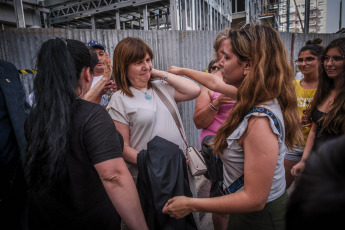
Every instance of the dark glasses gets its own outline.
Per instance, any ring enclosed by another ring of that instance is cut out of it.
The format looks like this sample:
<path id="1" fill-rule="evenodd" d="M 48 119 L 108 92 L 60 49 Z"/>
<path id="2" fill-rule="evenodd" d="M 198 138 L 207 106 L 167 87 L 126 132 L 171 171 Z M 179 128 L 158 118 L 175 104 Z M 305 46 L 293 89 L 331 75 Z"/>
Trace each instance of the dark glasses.
<path id="1" fill-rule="evenodd" d="M 344 56 L 335 56 L 331 57 L 326 55 L 321 57 L 321 62 L 326 62 L 328 63 L 331 59 L 332 63 L 336 63 L 340 62 L 344 60 Z"/>
<path id="2" fill-rule="evenodd" d="M 315 60 L 317 60 L 313 57 L 308 57 L 304 59 L 302 58 L 298 58 L 295 62 L 298 64 L 303 64 L 303 62 L 305 62 L 307 66 L 308 64 L 309 66 L 310 62 L 311 62 Z"/>
<path id="3" fill-rule="evenodd" d="M 222 68 L 219 66 L 213 66 L 212 65 L 211 70 L 220 70 Z"/>

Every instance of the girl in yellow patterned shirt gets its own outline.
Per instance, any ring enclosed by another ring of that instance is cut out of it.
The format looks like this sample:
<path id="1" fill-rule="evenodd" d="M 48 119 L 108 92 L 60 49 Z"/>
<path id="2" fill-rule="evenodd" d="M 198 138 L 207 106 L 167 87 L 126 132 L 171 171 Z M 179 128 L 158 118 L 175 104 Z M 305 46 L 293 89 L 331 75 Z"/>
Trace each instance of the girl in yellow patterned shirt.
<path id="1" fill-rule="evenodd" d="M 284 163 L 285 169 L 286 185 L 287 190 L 294 180 L 294 178 L 291 173 L 292 167 L 298 163 L 301 159 L 306 141 L 311 127 L 311 121 L 306 118 L 304 112 L 308 107 L 315 94 L 318 83 L 318 70 L 320 63 L 320 58 L 323 52 L 324 48 L 321 44 L 322 39 L 316 38 L 311 41 L 307 41 L 305 46 L 302 47 L 299 53 L 298 58 L 296 61 L 298 67 L 304 76 L 304 78 L 300 79 L 294 81 L 297 100 L 298 111 L 300 116 L 300 121 L 302 128 L 304 139 L 303 146 L 297 146 L 286 154 Z"/>

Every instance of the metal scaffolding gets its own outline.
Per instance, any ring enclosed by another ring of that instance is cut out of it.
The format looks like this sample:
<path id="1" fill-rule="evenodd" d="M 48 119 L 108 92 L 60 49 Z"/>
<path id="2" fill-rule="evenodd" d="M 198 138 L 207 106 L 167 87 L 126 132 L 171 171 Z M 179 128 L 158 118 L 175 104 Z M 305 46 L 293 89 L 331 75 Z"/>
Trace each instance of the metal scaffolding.
<path id="1" fill-rule="evenodd" d="M 51 27 L 72 28 L 122 29 L 136 29 L 151 30 L 149 29 L 166 30 L 170 29 L 177 30 L 219 30 L 230 26 L 231 20 L 231 1 L 227 0 L 139 0 L 135 1 L 131 0 L 85 0 L 77 2 L 72 1 L 50 6 L 49 22 Z"/>

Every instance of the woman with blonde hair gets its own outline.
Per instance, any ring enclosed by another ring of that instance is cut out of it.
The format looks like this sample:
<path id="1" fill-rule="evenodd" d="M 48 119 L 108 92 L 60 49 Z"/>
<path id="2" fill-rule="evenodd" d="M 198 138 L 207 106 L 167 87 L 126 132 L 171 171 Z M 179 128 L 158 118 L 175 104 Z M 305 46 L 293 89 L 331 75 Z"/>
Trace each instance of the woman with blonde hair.
<path id="1" fill-rule="evenodd" d="M 277 31 L 270 26 L 258 24 L 250 27 L 246 25 L 237 30 L 230 30 L 224 52 L 224 57 L 220 60 L 221 70 L 225 84 L 215 78 L 206 79 L 201 76 L 199 71 L 175 67 L 171 67 L 168 71 L 178 74 L 184 74 L 204 85 L 228 96 L 237 96 L 237 102 L 226 121 L 219 129 L 214 139 L 214 152 L 219 154 L 224 164 L 223 168 L 224 180 L 221 189 L 224 196 L 200 199 L 183 197 L 175 197 L 169 200 L 162 211 L 176 218 L 180 218 L 191 212 L 201 211 L 205 212 L 230 213 L 228 229 L 284 229 L 285 223 L 285 206 L 287 199 L 285 188 L 284 156 L 288 148 L 292 148 L 293 144 L 302 137 L 298 122 L 297 103 L 293 85 L 293 71 L 288 61 L 285 46 Z"/>
<path id="2" fill-rule="evenodd" d="M 227 28 L 223 30 L 216 36 L 213 46 L 214 50 L 214 58 L 218 60 L 219 61 L 223 55 L 222 52 L 223 48 L 224 50 L 225 42 L 228 38 L 228 34 L 230 30 L 230 28 Z"/>

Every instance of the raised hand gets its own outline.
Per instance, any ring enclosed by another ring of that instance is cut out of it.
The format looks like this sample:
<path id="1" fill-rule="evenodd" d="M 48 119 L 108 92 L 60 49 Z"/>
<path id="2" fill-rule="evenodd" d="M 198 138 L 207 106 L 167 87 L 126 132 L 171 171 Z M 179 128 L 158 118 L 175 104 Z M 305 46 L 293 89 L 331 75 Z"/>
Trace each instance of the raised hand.
<path id="1" fill-rule="evenodd" d="M 182 73 L 181 72 L 183 68 L 175 66 L 172 66 L 168 68 L 167 72 L 172 73 L 178 75 L 182 75 Z"/>

